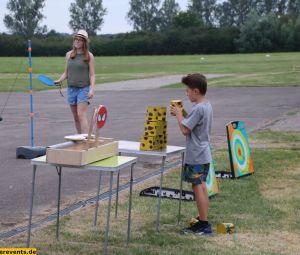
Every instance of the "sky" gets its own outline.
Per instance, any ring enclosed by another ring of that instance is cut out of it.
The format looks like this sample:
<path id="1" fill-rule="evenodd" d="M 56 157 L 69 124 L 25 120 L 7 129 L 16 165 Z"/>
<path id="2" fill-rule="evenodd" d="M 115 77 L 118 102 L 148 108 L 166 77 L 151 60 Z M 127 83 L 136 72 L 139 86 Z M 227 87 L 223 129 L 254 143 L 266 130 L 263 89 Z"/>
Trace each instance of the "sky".
<path id="1" fill-rule="evenodd" d="M 128 22 L 126 15 L 129 10 L 129 0 L 103 0 L 103 6 L 107 9 L 107 13 L 104 17 L 104 23 L 102 27 L 100 33 L 98 30 L 98 34 L 113 34 L 123 32 L 128 32 L 132 31 L 132 26 Z M 43 25 L 47 25 L 48 31 L 52 29 L 62 33 L 68 33 L 72 34 L 72 30 L 69 28 L 68 24 L 70 20 L 69 9 L 70 4 L 76 0 L 45 0 L 45 6 L 42 11 L 42 12 L 45 17 L 40 24 Z M 6 7 L 9 0 L 0 0 L 0 32 L 9 32 L 5 26 L 3 20 L 5 15 L 10 14 Z M 190 1 L 186 0 L 178 0 L 176 1 L 180 6 L 181 10 L 186 10 L 187 3 Z"/>

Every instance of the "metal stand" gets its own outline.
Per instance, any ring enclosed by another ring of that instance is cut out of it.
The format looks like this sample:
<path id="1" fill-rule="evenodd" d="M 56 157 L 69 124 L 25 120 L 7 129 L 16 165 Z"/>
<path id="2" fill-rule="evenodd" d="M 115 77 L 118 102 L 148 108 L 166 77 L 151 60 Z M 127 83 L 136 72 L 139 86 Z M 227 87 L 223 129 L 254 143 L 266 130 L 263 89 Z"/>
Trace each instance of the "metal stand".
<path id="1" fill-rule="evenodd" d="M 112 191 L 113 176 L 113 172 L 111 172 L 110 175 L 109 193 L 109 197 L 107 213 L 107 220 L 105 234 L 104 250 L 104 254 L 106 255 L 107 253 L 108 236 L 109 231 L 110 215 L 111 207 Z"/>
<path id="2" fill-rule="evenodd" d="M 127 236 L 127 240 L 126 245 L 128 246 L 130 239 L 131 222 L 131 215 L 132 199 L 132 194 L 133 178 L 133 170 L 134 164 L 131 165 L 130 178 L 130 186 L 129 199 L 128 216 L 128 223 Z"/>
<path id="3" fill-rule="evenodd" d="M 57 209 L 57 213 L 56 230 L 56 239 L 59 240 L 59 224 L 60 210 L 60 206 L 61 190 L 61 181 L 62 171 L 62 167 L 60 166 L 58 167 L 56 167 L 59 178 L 58 191 L 58 196 Z"/>
<path id="4" fill-rule="evenodd" d="M 117 218 L 118 211 L 118 207 L 119 191 L 119 185 L 120 171 L 118 171 L 117 178 L 117 182 L 116 193 L 115 212 L 115 218 Z"/>
<path id="5" fill-rule="evenodd" d="M 159 231 L 160 212 L 161 196 L 162 187 L 163 179 L 163 172 L 164 172 L 166 156 L 163 156 L 162 159 L 161 171 L 160 180 L 160 187 L 158 200 L 157 205 L 157 212 L 156 227 L 156 231 Z"/>
<path id="6" fill-rule="evenodd" d="M 98 212 L 99 204 L 100 191 L 101 179 L 102 173 L 100 170 L 99 174 L 99 178 L 97 190 L 97 196 L 96 207 L 95 212 L 94 223 L 94 227 L 96 227 L 97 223 Z"/>
<path id="7" fill-rule="evenodd" d="M 178 212 L 177 227 L 180 223 L 181 217 L 181 208 L 182 192 L 182 186 L 183 180 L 182 182 L 182 177 L 184 166 L 184 160 L 185 154 L 186 153 L 182 152 L 182 164 L 180 178 L 180 194 L 179 203 Z"/>
<path id="8" fill-rule="evenodd" d="M 30 202 L 29 217 L 29 221 L 27 237 L 27 248 L 31 247 L 30 246 L 31 230 L 32 216 L 33 204 L 34 196 L 35 182 L 36 170 L 37 166 L 35 164 L 33 167 L 32 184 L 31 197 Z"/>
<path id="9" fill-rule="evenodd" d="M 28 40 L 28 52 L 29 72 L 29 82 L 30 108 L 30 126 L 31 142 L 31 146 L 22 146 L 17 148 L 16 151 L 16 158 L 19 159 L 32 159 L 46 154 L 46 148 L 44 147 L 39 146 L 35 146 L 34 135 L 34 118 L 35 114 L 33 111 L 33 96 L 32 75 L 32 54 L 31 56 L 32 49 L 31 44 L 31 40 Z"/>

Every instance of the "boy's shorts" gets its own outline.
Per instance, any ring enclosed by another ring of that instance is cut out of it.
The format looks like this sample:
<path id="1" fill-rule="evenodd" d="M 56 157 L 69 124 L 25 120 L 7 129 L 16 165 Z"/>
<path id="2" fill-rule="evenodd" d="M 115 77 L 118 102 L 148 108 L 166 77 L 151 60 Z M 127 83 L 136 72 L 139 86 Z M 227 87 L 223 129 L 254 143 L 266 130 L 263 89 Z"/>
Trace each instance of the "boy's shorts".
<path id="1" fill-rule="evenodd" d="M 193 165 L 185 164 L 184 169 L 182 175 L 183 180 L 190 183 L 195 184 L 200 184 L 203 182 L 205 182 L 209 171 L 210 164 L 209 163 L 207 164 L 197 165 Z"/>
<path id="2" fill-rule="evenodd" d="M 83 102 L 89 103 L 88 95 L 90 86 L 86 86 L 84 87 L 68 87 L 67 93 L 68 99 L 68 103 L 71 105 L 76 105 Z"/>

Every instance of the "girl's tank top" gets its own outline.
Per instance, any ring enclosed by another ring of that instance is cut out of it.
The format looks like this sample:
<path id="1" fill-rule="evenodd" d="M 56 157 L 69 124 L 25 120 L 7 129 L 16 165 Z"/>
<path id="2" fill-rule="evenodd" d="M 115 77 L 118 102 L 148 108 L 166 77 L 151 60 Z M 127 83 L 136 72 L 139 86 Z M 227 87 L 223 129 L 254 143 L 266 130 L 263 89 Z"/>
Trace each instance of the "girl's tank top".
<path id="1" fill-rule="evenodd" d="M 88 63 L 84 61 L 84 55 L 82 54 L 77 54 L 75 58 L 73 59 L 69 58 L 67 65 L 67 80 L 68 86 L 77 87 L 83 87 L 88 86 L 90 85 L 89 70 L 89 65 Z"/>

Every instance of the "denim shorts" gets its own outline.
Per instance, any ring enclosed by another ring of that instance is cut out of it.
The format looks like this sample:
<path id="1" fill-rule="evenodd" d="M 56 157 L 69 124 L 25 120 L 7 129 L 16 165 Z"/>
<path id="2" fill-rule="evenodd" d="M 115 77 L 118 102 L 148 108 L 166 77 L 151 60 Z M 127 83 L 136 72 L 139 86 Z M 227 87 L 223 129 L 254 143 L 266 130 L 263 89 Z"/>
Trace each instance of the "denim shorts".
<path id="1" fill-rule="evenodd" d="M 89 103 L 88 95 L 90 86 L 80 87 L 73 87 L 69 86 L 67 91 L 68 103 L 71 105 L 76 105 L 83 102 Z"/>
<path id="2" fill-rule="evenodd" d="M 182 175 L 183 180 L 190 183 L 195 184 L 200 184 L 203 182 L 205 182 L 209 171 L 210 164 L 209 163 L 207 164 L 197 165 L 193 165 L 185 164 L 184 169 Z"/>

